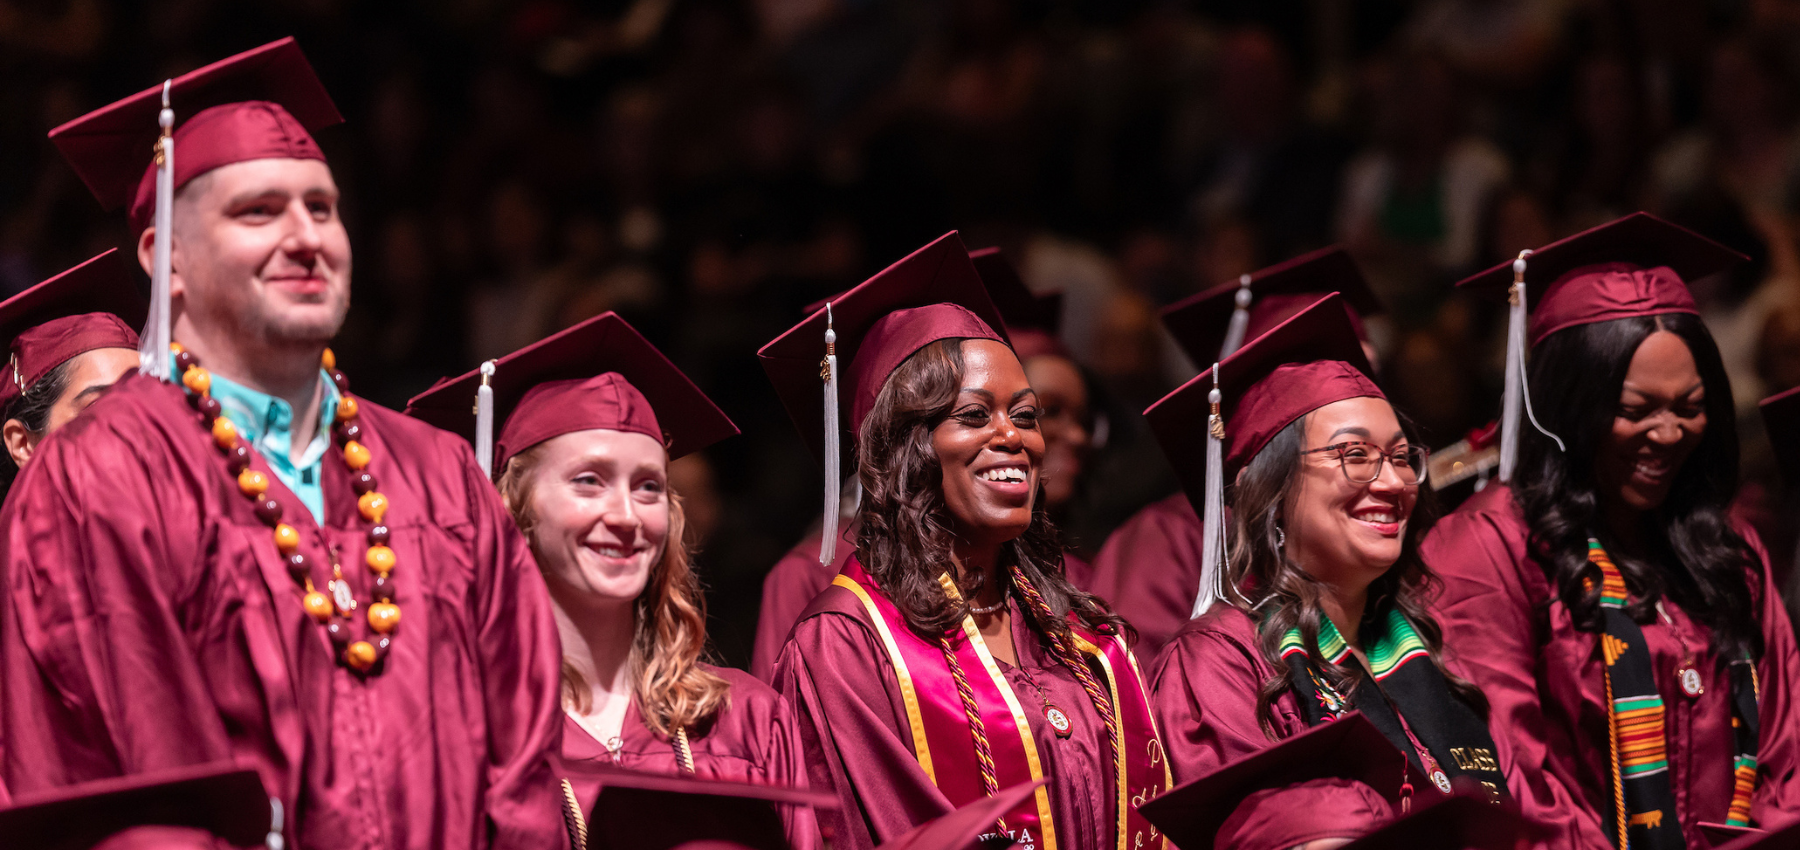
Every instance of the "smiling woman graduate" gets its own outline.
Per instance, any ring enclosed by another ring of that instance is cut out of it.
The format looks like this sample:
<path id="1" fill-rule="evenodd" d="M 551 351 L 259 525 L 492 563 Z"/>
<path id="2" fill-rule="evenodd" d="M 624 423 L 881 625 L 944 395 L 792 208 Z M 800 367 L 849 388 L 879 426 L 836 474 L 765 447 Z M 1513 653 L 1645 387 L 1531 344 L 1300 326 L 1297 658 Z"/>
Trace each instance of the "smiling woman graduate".
<path id="1" fill-rule="evenodd" d="M 1685 284 L 1731 266 L 1741 257 L 1699 235 L 1639 213 L 1546 246 L 1460 284 L 1513 299 L 1515 332 L 1509 386 L 1524 385 L 1507 406 L 1533 422 L 1502 442 L 1502 476 L 1511 486 L 1490 486 L 1439 523 L 1426 542 L 1425 557 L 1445 583 L 1438 609 L 1448 647 L 1491 701 L 1493 730 L 1514 745 L 1521 768 L 1533 776 L 1532 794 L 1519 794 L 1526 813 L 1554 828 L 1553 847 L 1707 847 L 1701 823 L 1760 824 L 1800 809 L 1800 755 L 1792 698 L 1797 662 L 1794 637 L 1760 544 L 1747 526 L 1729 517 L 1739 463 L 1732 391 L 1715 345 Z M 1533 349 L 1528 372 L 1522 362 L 1526 341 Z"/>
<path id="2" fill-rule="evenodd" d="M 1431 513 L 1424 451 L 1410 436 L 1368 373 L 1360 342 L 1338 295 L 1332 294 L 1245 346 L 1145 411 L 1151 427 L 1204 509 L 1203 563 L 1195 607 L 1205 612 L 1175 635 L 1159 659 L 1154 679 L 1156 709 L 1176 779 L 1185 782 L 1347 713 L 1360 710 L 1428 781 L 1420 794 L 1450 793 L 1453 779 L 1467 776 L 1496 797 L 1506 797 L 1508 781 L 1474 689 L 1439 663 L 1439 629 L 1424 608 L 1430 577 L 1417 550 Z M 1341 831 L 1327 837 L 1300 831 L 1304 819 L 1276 818 L 1266 820 L 1259 846 L 1311 846 L 1310 840 L 1357 837 L 1366 826 L 1344 816 Z M 1310 786 L 1275 787 L 1279 810 L 1327 811 L 1339 802 Z M 1226 506 L 1234 533 L 1225 549 Z"/>
<path id="3" fill-rule="evenodd" d="M 837 480 L 830 448 L 836 407 L 831 388 L 840 381 L 851 396 L 849 422 L 863 491 L 855 555 L 800 619 L 776 662 L 775 682 L 796 706 L 816 789 L 834 789 L 842 804 L 834 846 L 872 848 L 948 811 L 1023 782 L 1046 781 L 1024 804 L 1006 813 L 992 828 L 1031 848 L 1124 848 L 1160 845 L 1160 838 L 1135 807 L 1166 789 L 1168 780 L 1145 692 L 1117 618 L 1066 580 L 1060 546 L 1043 513 L 1040 405 L 962 243 L 950 233 L 884 270 L 765 347 L 760 356 L 796 423 L 827 462 L 827 483 Z"/>

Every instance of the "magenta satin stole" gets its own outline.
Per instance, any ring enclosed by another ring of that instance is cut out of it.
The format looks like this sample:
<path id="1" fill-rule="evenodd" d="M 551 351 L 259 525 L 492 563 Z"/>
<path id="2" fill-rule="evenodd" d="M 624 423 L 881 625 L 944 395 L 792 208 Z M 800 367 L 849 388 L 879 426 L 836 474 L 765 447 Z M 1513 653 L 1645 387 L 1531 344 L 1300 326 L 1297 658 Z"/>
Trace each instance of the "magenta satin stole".
<path id="1" fill-rule="evenodd" d="M 915 755 L 924 772 L 954 806 L 960 807 L 985 796 L 973 734 L 942 646 L 919 637 L 853 556 L 833 583 L 855 594 L 869 613 L 889 656 L 905 703 Z M 1120 723 L 1124 746 L 1116 767 L 1117 847 L 1125 850 L 1166 845 L 1157 831 L 1137 811 L 1136 807 L 1172 785 L 1140 673 L 1123 640 L 1117 635 L 1102 637 L 1076 627 L 1078 649 L 1094 658 L 1105 673 L 1103 680 Z M 982 639 L 972 617 L 945 634 L 972 691 L 989 743 L 999 789 L 1044 779 L 1043 765 L 1026 711 Z M 1003 817 L 1004 832 L 1029 850 L 1056 850 L 1058 843 L 1047 790 L 1040 786 L 1031 798 Z"/>

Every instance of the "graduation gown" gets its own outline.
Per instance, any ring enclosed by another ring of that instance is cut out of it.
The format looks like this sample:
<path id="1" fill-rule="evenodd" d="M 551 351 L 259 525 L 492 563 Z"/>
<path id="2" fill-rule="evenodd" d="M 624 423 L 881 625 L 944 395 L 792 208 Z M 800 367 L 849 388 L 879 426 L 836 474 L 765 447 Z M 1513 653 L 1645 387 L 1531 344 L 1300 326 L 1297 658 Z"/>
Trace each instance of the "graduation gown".
<path id="1" fill-rule="evenodd" d="M 336 662 L 325 628 L 308 616 L 284 560 L 178 386 L 133 375 L 41 445 L 0 512 L 0 544 L 7 597 L 0 605 L 0 776 L 12 794 L 220 760 L 253 766 L 284 807 L 289 846 L 305 849 L 555 847 L 566 841 L 549 757 L 561 742 L 558 702 L 560 648 L 547 593 L 526 546 L 465 442 L 364 400 L 359 421 L 375 477 L 392 504 L 385 519 L 398 560 L 392 576 L 404 617 L 382 671 L 365 679 Z M 289 523 L 298 529 L 317 587 L 329 581 L 334 546 L 358 601 L 368 605 L 373 574 L 362 565 L 368 524 L 359 516 L 347 469 L 334 448 L 323 462 L 324 529 L 253 452 L 252 468 L 264 471 Z"/>
<path id="2" fill-rule="evenodd" d="M 1445 651 L 1484 692 L 1490 702 L 1489 724 L 1497 740 L 1507 740 L 1532 784 L 1530 793 L 1516 793 L 1525 813 L 1554 829 L 1550 847 L 1608 847 L 1612 807 L 1608 721 L 1598 634 L 1576 630 L 1540 564 L 1526 554 L 1529 530 L 1506 487 L 1493 484 L 1440 521 L 1427 538 L 1421 553 L 1443 582 L 1436 614 L 1444 630 Z M 1733 791 L 1732 762 L 1734 751 L 1728 677 L 1707 648 L 1710 631 L 1665 599 L 1672 626 L 1658 618 L 1641 626 L 1666 712 L 1667 757 L 1670 780 L 1688 847 L 1706 847 L 1699 823 L 1724 823 Z M 1750 815 L 1762 826 L 1800 813 L 1800 721 L 1792 707 L 1800 662 L 1788 617 L 1769 577 L 1766 555 L 1753 531 L 1739 527 L 1759 556 L 1758 575 L 1751 580 L 1755 609 L 1766 647 L 1757 668 L 1761 695 L 1758 781 Z M 1692 699 L 1682 691 L 1675 675 L 1684 657 L 1683 642 L 1693 650 L 1705 693 Z"/>
<path id="3" fill-rule="evenodd" d="M 766 684 L 741 670 L 703 665 L 707 670 L 731 682 L 729 704 L 702 725 L 688 731 L 696 776 L 701 778 L 796 788 L 807 788 L 808 777 L 791 709 L 783 698 Z M 583 813 L 591 811 L 599 793 L 599 782 L 581 777 L 580 765 L 587 763 L 615 765 L 634 770 L 684 775 L 673 741 L 651 732 L 634 701 L 627 709 L 617 754 L 610 750 L 569 714 L 563 713 L 563 743 L 557 759 L 557 774 L 570 778 Z M 810 808 L 783 806 L 783 819 L 794 850 L 810 850 L 820 845 L 817 822 Z"/>
<path id="4" fill-rule="evenodd" d="M 1164 645 L 1189 621 L 1199 584 L 1202 556 L 1202 522 L 1184 494 L 1180 492 L 1142 508 L 1110 535 L 1094 561 L 1088 583 L 1080 586 L 1108 601 L 1113 610 L 1129 622 L 1139 635 L 1133 652 L 1146 663 L 1153 665 Z"/>
<path id="5" fill-rule="evenodd" d="M 763 682 L 772 682 L 776 660 L 794 625 L 815 597 L 829 585 L 855 550 L 854 538 L 849 535 L 853 520 L 845 519 L 839 522 L 839 542 L 834 563 L 828 566 L 819 563 L 821 542 L 815 530 L 794 546 L 765 576 L 759 617 L 756 628 L 750 672 Z"/>
<path id="6" fill-rule="evenodd" d="M 885 648 L 863 604 L 848 590 L 834 584 L 819 595 L 797 623 L 776 664 L 776 685 L 795 707 L 814 789 L 835 791 L 840 801 L 832 845 L 839 850 L 869 850 L 955 808 L 916 761 L 906 704 Z M 1116 846 L 1113 776 L 1105 725 L 1081 685 L 1032 631 L 1017 603 L 1008 599 L 1017 666 L 998 662 L 1026 717 L 1042 763 L 1060 850 L 1110 850 Z M 1072 726 L 1067 738 L 1059 737 L 1042 708 L 1045 701 L 1063 711 Z"/>

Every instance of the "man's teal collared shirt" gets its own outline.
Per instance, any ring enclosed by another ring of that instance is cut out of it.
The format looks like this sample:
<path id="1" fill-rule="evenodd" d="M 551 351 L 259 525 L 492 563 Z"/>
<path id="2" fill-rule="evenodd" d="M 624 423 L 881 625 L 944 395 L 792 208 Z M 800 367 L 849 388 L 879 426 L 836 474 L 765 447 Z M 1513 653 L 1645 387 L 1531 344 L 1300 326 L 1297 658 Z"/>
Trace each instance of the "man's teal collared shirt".
<path id="1" fill-rule="evenodd" d="M 213 372 L 210 393 L 220 404 L 222 412 L 265 459 L 275 474 L 305 505 L 322 527 L 324 523 L 324 502 L 322 486 L 322 461 L 331 444 L 330 431 L 334 422 L 339 394 L 330 376 L 321 370 L 320 377 L 324 390 L 317 429 L 297 461 L 291 456 L 293 413 L 291 405 L 286 401 L 243 386 Z"/>

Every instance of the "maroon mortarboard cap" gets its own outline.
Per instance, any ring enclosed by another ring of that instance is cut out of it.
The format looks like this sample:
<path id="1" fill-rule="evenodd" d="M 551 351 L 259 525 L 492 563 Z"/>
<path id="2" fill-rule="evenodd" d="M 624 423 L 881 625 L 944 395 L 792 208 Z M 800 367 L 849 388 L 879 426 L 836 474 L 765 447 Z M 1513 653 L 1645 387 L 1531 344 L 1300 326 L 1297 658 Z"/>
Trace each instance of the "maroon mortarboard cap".
<path id="1" fill-rule="evenodd" d="M 1576 325 L 1669 313 L 1699 314 L 1687 284 L 1745 261 L 1749 258 L 1699 234 L 1646 213 L 1638 212 L 1546 245 L 1525 257 L 1526 308 L 1529 312 L 1525 335 L 1533 346 L 1553 332 Z M 1506 302 L 1514 281 L 1514 261 L 1507 261 L 1461 281 L 1456 285 Z"/>
<path id="2" fill-rule="evenodd" d="M 495 429 L 493 474 L 505 469 L 507 459 L 543 441 L 572 432 L 602 429 L 644 434 L 665 445 L 672 460 L 739 433 L 735 425 L 692 381 L 623 319 L 609 311 L 495 360 L 489 383 L 493 393 Z M 454 378 L 445 378 L 409 401 L 405 413 L 475 441 L 477 424 L 475 405 L 483 374 L 479 368 Z"/>
<path id="3" fill-rule="evenodd" d="M 999 248 L 985 248 L 970 252 L 969 256 L 1004 322 L 1011 343 L 1021 361 L 1044 355 L 1071 357 L 1070 353 L 1059 337 L 1063 302 L 1062 292 L 1038 295 L 1029 289 Z"/>
<path id="4" fill-rule="evenodd" d="M 6 339 L 10 355 L 10 372 L 0 384 L 0 411 L 58 366 L 82 353 L 103 348 L 138 349 L 139 339 L 135 328 L 143 324 L 148 306 L 115 249 L 108 251 L 0 303 L 0 339 Z"/>
<path id="5" fill-rule="evenodd" d="M 835 350 L 844 383 L 839 393 L 850 395 L 848 431 L 856 435 L 888 376 L 909 357 L 929 344 L 944 339 L 987 339 L 1007 343 L 1003 322 L 957 233 L 953 231 L 926 245 L 847 292 L 765 346 L 757 353 L 787 411 L 815 456 L 824 459 L 822 365 L 826 352 L 825 336 L 828 319 L 836 335 Z"/>
<path id="6" fill-rule="evenodd" d="M 1717 850 L 1792 850 L 1800 845 L 1800 819 L 1792 819 L 1792 815 L 1780 815 L 1778 822 L 1761 829 L 1748 830 L 1716 824 L 1701 824 L 1703 834 L 1725 840 L 1715 840 L 1712 846 Z M 1731 837 L 1725 838 L 1735 832 Z"/>
<path id="7" fill-rule="evenodd" d="M 1369 828 L 1380 824 L 1398 801 L 1408 769 L 1407 758 L 1357 711 L 1314 727 L 1179 786 L 1140 806 L 1140 812 L 1182 850 L 1209 850 L 1214 847 L 1237 847 L 1221 841 L 1221 831 L 1230 825 L 1232 838 L 1254 833 L 1252 820 L 1277 817 L 1265 806 L 1255 805 L 1268 796 L 1260 792 L 1311 782 L 1323 797 L 1339 804 L 1322 813 L 1288 811 L 1288 817 L 1348 817 Z M 1383 812 L 1368 795 L 1353 789 L 1353 783 L 1366 787 L 1391 808 Z M 1310 826 L 1296 823 L 1302 833 Z"/>
<path id="8" fill-rule="evenodd" d="M 608 765 L 584 764 L 567 766 L 580 773 L 582 783 L 597 782 L 601 790 L 588 818 L 588 847 L 592 850 L 669 850 L 694 842 L 728 842 L 756 850 L 787 850 L 788 844 L 777 804 L 805 806 L 822 811 L 836 810 L 836 798 L 831 794 L 800 789 L 633 771 Z"/>
<path id="9" fill-rule="evenodd" d="M 1784 477 L 1790 486 L 1800 487 L 1800 386 L 1763 399 L 1759 405 L 1766 430 Z"/>
<path id="10" fill-rule="evenodd" d="M 293 38 L 284 38 L 174 78 L 169 88 L 170 105 L 176 116 L 173 186 L 178 189 L 193 178 L 224 165 L 251 160 L 277 158 L 324 160 L 324 155 L 309 133 L 344 120 Z M 107 210 L 128 205 L 133 235 L 150 226 L 155 196 L 154 142 L 160 134 L 158 119 L 165 87 L 157 85 L 57 127 L 48 135 Z"/>
<path id="11" fill-rule="evenodd" d="M 1507 804 L 1493 802 L 1491 796 L 1483 792 L 1459 792 L 1414 811 L 1364 835 L 1339 850 L 1390 850 L 1395 847 L 1414 850 L 1515 850 L 1532 829 L 1529 822 Z"/>
<path id="12" fill-rule="evenodd" d="M 238 846 L 261 846 L 271 829 L 271 801 L 255 771 L 228 764 L 211 764 L 187 768 L 83 783 L 16 799 L 13 806 L 0 810 L 0 845 L 38 850 L 86 850 L 128 830 L 149 826 L 175 827 L 167 831 L 141 831 L 130 836 L 132 847 L 184 847 L 197 836 L 191 830 L 203 831 Z M 154 838 L 164 843 L 147 843 Z"/>
<path id="13" fill-rule="evenodd" d="M 999 820 L 1026 800 L 1044 781 L 1022 783 L 997 792 L 918 826 L 904 834 L 881 845 L 877 850 L 996 850 L 1014 845 L 1010 843 L 1002 844 L 994 839 L 984 842 L 982 836 L 997 832 L 996 825 Z"/>
<path id="14" fill-rule="evenodd" d="M 1241 342 L 1255 339 L 1314 303 L 1327 293 L 1341 292 L 1351 322 L 1360 340 L 1367 338 L 1362 318 L 1383 312 L 1383 308 L 1348 252 L 1338 245 L 1308 253 L 1246 275 L 1239 280 L 1216 286 L 1163 309 L 1162 318 L 1164 325 L 1193 363 L 1203 367 L 1218 361 L 1235 312 L 1238 308 L 1240 290 L 1248 292 L 1247 323 Z"/>
<path id="15" fill-rule="evenodd" d="M 1350 323 L 1340 295 L 1333 293 L 1242 347 L 1217 365 L 1224 433 L 1223 480 L 1229 482 L 1282 429 L 1309 412 L 1337 401 L 1360 397 L 1386 398 L 1368 375 L 1370 370 L 1361 343 Z M 1209 406 L 1208 396 L 1214 382 L 1210 368 L 1146 409 L 1144 415 L 1195 504 L 1202 505 Z"/>

